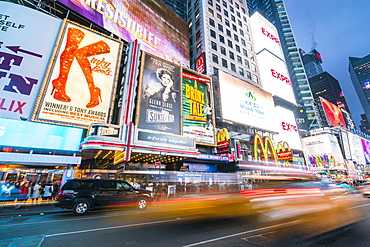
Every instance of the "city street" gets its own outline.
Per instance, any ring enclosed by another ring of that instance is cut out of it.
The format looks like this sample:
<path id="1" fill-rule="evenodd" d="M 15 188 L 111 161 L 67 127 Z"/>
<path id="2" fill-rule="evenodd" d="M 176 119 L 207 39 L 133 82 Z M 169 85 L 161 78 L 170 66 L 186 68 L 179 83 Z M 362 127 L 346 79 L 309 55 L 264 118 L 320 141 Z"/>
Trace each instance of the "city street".
<path id="1" fill-rule="evenodd" d="M 145 211 L 133 210 L 109 210 L 92 211 L 89 215 L 76 217 L 69 213 L 63 213 L 15 216 L 0 218 L 0 222 L 2 226 L 0 246 L 227 246 L 351 246 L 368 246 L 368 230 L 370 226 L 370 219 L 366 218 L 356 224 L 300 242 L 291 234 L 293 229 L 300 229 L 307 225 L 307 221 L 317 220 L 318 224 L 325 223 L 325 218 L 317 219 L 291 219 L 278 222 L 261 220 L 257 215 L 234 218 L 216 219 L 206 218 L 198 218 L 194 215 L 186 215 L 174 211 L 170 214 L 153 207 Z M 370 203 L 360 206 L 370 213 Z"/>

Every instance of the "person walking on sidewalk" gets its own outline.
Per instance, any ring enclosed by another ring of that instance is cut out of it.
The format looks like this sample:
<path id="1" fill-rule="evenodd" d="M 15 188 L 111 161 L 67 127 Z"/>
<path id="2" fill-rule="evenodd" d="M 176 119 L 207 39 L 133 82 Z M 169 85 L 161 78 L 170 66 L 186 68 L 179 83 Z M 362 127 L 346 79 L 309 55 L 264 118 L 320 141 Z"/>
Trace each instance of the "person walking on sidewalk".
<path id="1" fill-rule="evenodd" d="M 44 187 L 44 194 L 43 192 L 42 198 L 43 200 L 47 200 L 47 201 L 51 199 L 52 199 L 53 187 L 52 183 L 51 182 L 50 180 Z"/>
<path id="2" fill-rule="evenodd" d="M 32 203 L 35 199 L 37 204 L 38 201 L 39 196 L 40 198 L 40 190 L 42 190 L 42 188 L 40 184 L 41 183 L 35 182 L 35 184 L 33 186 L 33 191 L 32 195 L 31 199 L 32 197 Z"/>

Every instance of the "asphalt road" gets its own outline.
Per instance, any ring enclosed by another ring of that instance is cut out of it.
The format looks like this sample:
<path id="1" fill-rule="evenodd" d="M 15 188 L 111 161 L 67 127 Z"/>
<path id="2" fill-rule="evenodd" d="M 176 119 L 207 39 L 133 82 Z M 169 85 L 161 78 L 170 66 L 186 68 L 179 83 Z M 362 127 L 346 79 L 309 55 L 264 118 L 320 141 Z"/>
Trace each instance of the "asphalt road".
<path id="1" fill-rule="evenodd" d="M 370 218 L 366 218 L 359 222 L 332 232 L 320 235 L 304 241 L 298 239 L 293 233 L 295 229 L 300 229 L 307 225 L 307 219 L 293 218 L 278 222 L 260 220 L 257 216 L 218 219 L 206 218 L 200 218 L 195 215 L 185 215 L 179 212 L 170 213 L 151 208 L 144 211 L 135 210 L 93 211 L 85 216 L 74 216 L 68 213 L 61 214 L 25 216 L 1 218 L 0 246 L 129 246 L 213 246 L 321 246 L 370 246 L 370 237 L 368 233 L 370 226 Z M 370 214 L 370 203 L 363 206 Z M 316 219 L 319 225 L 324 219 Z"/>

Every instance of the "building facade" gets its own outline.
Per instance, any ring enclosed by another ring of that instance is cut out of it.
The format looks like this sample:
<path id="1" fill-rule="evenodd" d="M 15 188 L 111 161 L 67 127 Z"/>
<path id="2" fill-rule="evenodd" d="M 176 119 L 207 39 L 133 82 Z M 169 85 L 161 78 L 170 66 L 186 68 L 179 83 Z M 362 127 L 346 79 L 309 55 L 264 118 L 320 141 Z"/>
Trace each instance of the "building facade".
<path id="1" fill-rule="evenodd" d="M 314 106 L 314 99 L 305 71 L 294 36 L 284 4 L 283 0 L 247 0 L 247 4 L 249 11 L 249 15 L 258 12 L 273 24 L 274 24 L 278 31 L 281 43 L 288 69 L 295 93 L 297 102 L 300 107 L 296 113 L 297 122 L 302 134 L 307 132 L 307 130 L 319 127 Z"/>
<path id="2" fill-rule="evenodd" d="M 299 49 L 300 54 L 304 65 L 306 74 L 308 79 L 309 79 L 314 76 L 315 76 L 324 72 L 322 66 L 321 67 L 322 62 L 322 58 L 320 54 L 315 49 L 307 53 L 301 49 Z"/>

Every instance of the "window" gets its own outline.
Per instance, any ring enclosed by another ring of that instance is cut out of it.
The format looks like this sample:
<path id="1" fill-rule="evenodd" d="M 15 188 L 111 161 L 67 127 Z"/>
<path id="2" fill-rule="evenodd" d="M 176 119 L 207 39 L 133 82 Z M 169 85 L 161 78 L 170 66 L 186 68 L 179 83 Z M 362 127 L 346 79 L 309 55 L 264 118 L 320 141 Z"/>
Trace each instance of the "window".
<path id="1" fill-rule="evenodd" d="M 231 33 L 230 30 L 226 29 L 228 30 L 226 30 L 227 36 L 231 37 Z"/>
<path id="2" fill-rule="evenodd" d="M 228 45 L 230 48 L 234 48 L 233 47 L 232 41 L 228 40 Z"/>
<path id="3" fill-rule="evenodd" d="M 235 5 L 237 9 L 239 9 L 239 5 L 236 3 Z"/>
<path id="4" fill-rule="evenodd" d="M 224 1 L 223 2 L 223 6 L 226 7 L 227 7 L 227 3 Z"/>
<path id="5" fill-rule="evenodd" d="M 248 34 L 245 35 L 245 36 L 248 41 L 251 41 L 250 35 Z"/>
<path id="6" fill-rule="evenodd" d="M 215 27 L 215 23 L 213 19 L 210 18 L 209 20 L 209 24 L 214 27 Z"/>
<path id="7" fill-rule="evenodd" d="M 218 56 L 214 54 L 212 54 L 212 60 L 213 62 L 218 64 Z"/>
<path id="8" fill-rule="evenodd" d="M 252 63 L 250 65 L 251 70 L 255 72 L 256 72 L 256 65 Z"/>
<path id="9" fill-rule="evenodd" d="M 247 20 L 245 16 L 243 16 L 243 21 L 246 22 L 247 22 Z"/>
<path id="10" fill-rule="evenodd" d="M 233 24 L 232 27 L 234 31 L 237 31 L 237 29 L 236 25 Z"/>
<path id="11" fill-rule="evenodd" d="M 244 49 L 243 50 L 243 55 L 246 57 L 248 57 L 247 51 Z"/>
<path id="12" fill-rule="evenodd" d="M 208 11 L 209 14 L 213 16 L 214 16 L 214 14 L 213 10 L 209 8 Z"/>
<path id="13" fill-rule="evenodd" d="M 198 29 L 200 25 L 200 19 L 197 19 L 197 20 L 195 24 L 195 28 Z"/>
<path id="14" fill-rule="evenodd" d="M 220 24 L 218 24 L 218 30 L 222 32 L 223 32 L 223 26 Z"/>
<path id="15" fill-rule="evenodd" d="M 219 35 L 219 38 L 221 43 L 225 43 L 225 40 L 223 36 L 221 35 Z"/>
<path id="16" fill-rule="evenodd" d="M 198 41 L 200 39 L 201 35 L 201 33 L 199 29 L 196 34 L 196 40 Z"/>
<path id="17" fill-rule="evenodd" d="M 238 21 L 238 25 L 242 27 L 242 23 L 239 19 Z"/>
<path id="18" fill-rule="evenodd" d="M 246 46 L 246 43 L 244 39 L 241 39 L 241 42 L 243 46 Z"/>
<path id="19" fill-rule="evenodd" d="M 217 14 L 217 19 L 220 21 L 222 21 L 222 16 L 219 14 Z"/>
<path id="20" fill-rule="evenodd" d="M 240 31 L 239 29 L 240 35 L 244 36 L 244 32 L 241 28 Z"/>
<path id="21" fill-rule="evenodd" d="M 212 6 L 213 6 L 213 0 L 208 0 L 208 4 Z"/>
<path id="22" fill-rule="evenodd" d="M 250 72 L 248 71 L 246 71 L 246 75 L 247 79 L 252 80 L 252 77 Z"/>
<path id="23" fill-rule="evenodd" d="M 230 7 L 230 11 L 234 13 L 234 9 L 231 5 Z"/>
<path id="24" fill-rule="evenodd" d="M 110 180 L 103 180 L 101 184 L 101 188 L 104 189 L 116 189 L 116 181 Z"/>
<path id="25" fill-rule="evenodd" d="M 240 46 L 236 44 L 235 45 L 236 51 L 239 52 L 240 52 Z"/>
<path id="26" fill-rule="evenodd" d="M 252 47 L 251 43 L 247 43 L 247 49 L 251 51 L 252 51 Z"/>
<path id="27" fill-rule="evenodd" d="M 227 17 L 228 17 L 228 13 L 225 9 L 224 11 L 224 15 Z"/>
<path id="28" fill-rule="evenodd" d="M 244 72 L 243 68 L 240 68 L 239 66 L 239 74 L 242 76 L 244 76 Z"/>
<path id="29" fill-rule="evenodd" d="M 237 35 L 235 33 L 234 36 L 234 40 L 238 42 L 239 42 L 239 39 Z"/>
<path id="30" fill-rule="evenodd" d="M 257 76 L 253 74 L 252 77 L 253 82 L 258 83 L 259 83 L 258 78 Z"/>
<path id="31" fill-rule="evenodd" d="M 226 68 L 228 68 L 227 61 L 224 59 L 222 59 L 222 66 Z"/>
<path id="32" fill-rule="evenodd" d="M 218 72 L 218 68 L 214 67 L 213 68 L 214 75 L 215 74 L 219 73 Z"/>
<path id="33" fill-rule="evenodd" d="M 211 45 L 212 49 L 217 51 L 217 44 L 215 42 L 211 41 Z"/>
<path id="34" fill-rule="evenodd" d="M 235 22 L 236 20 L 234 16 L 232 14 L 231 16 L 231 20 Z"/>
<path id="35" fill-rule="evenodd" d="M 230 23 L 229 20 L 225 20 L 225 22 L 226 26 L 230 27 Z"/>
<path id="36" fill-rule="evenodd" d="M 245 59 L 244 60 L 245 66 L 248 68 L 250 68 L 249 63 L 249 61 Z"/>
<path id="37" fill-rule="evenodd" d="M 131 188 L 131 186 L 129 184 L 121 182 L 117 182 L 117 184 L 116 189 L 121 190 L 130 190 Z"/>
<path id="38" fill-rule="evenodd" d="M 216 9 L 219 11 L 221 11 L 221 7 L 217 4 L 216 5 Z"/>
<path id="39" fill-rule="evenodd" d="M 229 56 L 233 61 L 234 59 L 234 53 L 231 51 L 229 51 Z"/>
<path id="40" fill-rule="evenodd" d="M 243 8 L 241 8 L 244 15 L 246 12 L 244 8 Z"/>
<path id="41" fill-rule="evenodd" d="M 240 19 L 241 17 L 241 16 L 240 12 L 236 12 L 237 15 Z"/>
<path id="42" fill-rule="evenodd" d="M 211 37 L 216 38 L 216 34 L 214 30 L 210 30 L 210 33 Z"/>
<path id="43" fill-rule="evenodd" d="M 236 68 L 235 64 L 231 63 L 230 62 L 231 70 L 235 72 L 236 72 Z"/>
<path id="44" fill-rule="evenodd" d="M 226 55 L 226 49 L 222 46 L 220 46 L 221 54 Z"/>
<path id="45" fill-rule="evenodd" d="M 202 51 L 202 43 L 200 42 L 198 43 L 196 49 L 197 47 L 197 51 L 198 53 Z"/>
<path id="46" fill-rule="evenodd" d="M 237 60 L 239 64 L 243 64 L 242 59 L 240 56 L 237 56 Z"/>

